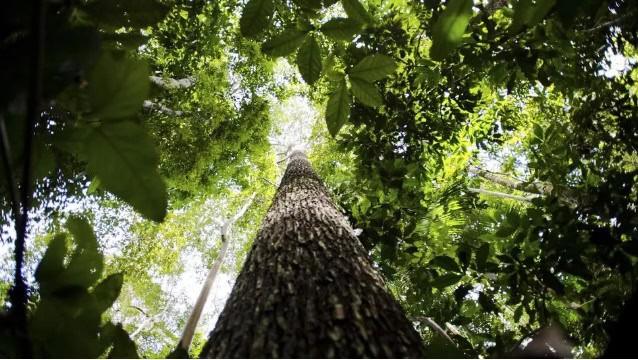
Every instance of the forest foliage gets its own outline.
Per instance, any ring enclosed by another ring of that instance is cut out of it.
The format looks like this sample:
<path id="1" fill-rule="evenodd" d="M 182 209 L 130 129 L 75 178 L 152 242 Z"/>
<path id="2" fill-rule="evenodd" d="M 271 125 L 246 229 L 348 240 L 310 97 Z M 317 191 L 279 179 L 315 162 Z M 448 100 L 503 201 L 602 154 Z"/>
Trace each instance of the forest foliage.
<path id="1" fill-rule="evenodd" d="M 311 161 L 355 229 L 361 229 L 359 237 L 424 340 L 432 357 L 513 357 L 546 329 L 559 329 L 560 338 L 546 354 L 591 357 L 617 354 L 618 318 L 635 301 L 638 251 L 637 177 L 638 173 L 637 3 L 626 0 L 389 0 L 253 0 L 243 1 L 129 0 L 53 1 L 8 1 L 0 18 L 0 137 L 1 141 L 0 210 L 3 219 L 0 282 L 5 307 L 0 328 L 1 356 L 111 357 L 166 356 L 175 346 L 190 309 L 177 306 L 185 299 L 167 291 L 167 278 L 175 284 L 195 257 L 203 274 L 219 254 L 219 221 L 229 218 L 255 192 L 258 199 L 237 225 L 237 242 L 225 270 L 232 274 L 239 267 L 274 192 L 288 146 L 305 145 Z M 297 118 L 286 106 L 309 107 L 316 116 Z M 196 355 L 210 329 L 199 329 L 190 355 Z M 439 324 L 447 338 L 431 324 Z"/>

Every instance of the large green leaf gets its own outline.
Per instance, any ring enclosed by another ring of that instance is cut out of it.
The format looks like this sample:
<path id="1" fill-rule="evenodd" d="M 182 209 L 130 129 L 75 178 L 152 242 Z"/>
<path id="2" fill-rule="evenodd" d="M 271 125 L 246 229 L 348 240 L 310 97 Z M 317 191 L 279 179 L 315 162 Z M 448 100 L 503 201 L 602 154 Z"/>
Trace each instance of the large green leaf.
<path id="1" fill-rule="evenodd" d="M 448 256 L 442 255 L 436 257 L 430 261 L 431 264 L 439 267 L 446 270 L 458 272 L 459 270 L 459 266 L 454 259 Z"/>
<path id="2" fill-rule="evenodd" d="M 240 21 L 240 30 L 242 35 L 246 37 L 253 37 L 261 33 L 269 24 L 274 11 L 274 7 L 273 0 L 249 0 L 247 4 L 244 6 Z"/>
<path id="3" fill-rule="evenodd" d="M 334 18 L 325 23 L 320 27 L 320 31 L 326 36 L 335 40 L 344 40 L 348 41 L 352 39 L 354 35 L 360 32 L 362 28 L 362 24 L 360 22 L 347 18 Z"/>
<path id="4" fill-rule="evenodd" d="M 86 289 L 93 285 L 101 276 L 103 268 L 103 257 L 99 251 L 96 237 L 89 223 L 83 218 L 73 216 L 68 219 L 66 226 L 73 236 L 76 246 L 68 265 L 64 273 L 64 278 L 60 280 L 64 286 L 76 286 Z"/>
<path id="5" fill-rule="evenodd" d="M 395 71 L 396 65 L 394 60 L 388 56 L 379 54 L 368 56 L 361 60 L 349 73 L 351 78 L 358 78 L 370 82 L 379 80 L 391 74 Z"/>
<path id="6" fill-rule="evenodd" d="M 444 58 L 461 43 L 463 35 L 472 15 L 472 10 L 473 0 L 450 0 L 445 9 L 435 24 L 432 31 L 432 45 L 430 49 L 430 58 L 434 60 L 440 61 Z"/>
<path id="7" fill-rule="evenodd" d="M 553 7 L 556 3 L 556 0 L 538 0 L 534 1 L 530 0 L 519 0 L 514 3 L 513 9 L 514 11 L 512 22 L 509 29 L 510 33 L 515 33 L 521 30 L 525 26 L 532 27 L 542 20 Z"/>
<path id="8" fill-rule="evenodd" d="M 108 355 L 108 358 L 113 359 L 121 359 L 119 358 L 130 359 L 139 358 L 136 345 L 130 338 L 128 333 L 123 329 L 121 324 L 114 325 L 111 323 L 107 323 L 102 329 L 102 336 L 107 339 L 107 341 L 113 345 Z"/>
<path id="9" fill-rule="evenodd" d="M 110 308 L 117 298 L 119 296 L 123 282 L 123 276 L 120 272 L 116 274 L 112 274 L 102 281 L 93 289 L 93 293 L 96 298 L 98 310 L 101 313 L 105 311 Z"/>
<path id="10" fill-rule="evenodd" d="M 64 259 L 66 255 L 66 237 L 62 234 L 58 234 L 50 241 L 43 257 L 37 267 L 35 273 L 35 280 L 39 283 L 41 293 L 45 293 L 54 290 L 56 280 L 64 270 Z"/>
<path id="11" fill-rule="evenodd" d="M 313 36 L 308 36 L 299 49 L 297 55 L 297 65 L 303 78 L 308 84 L 312 85 L 319 79 L 322 69 L 321 50 L 316 40 Z"/>
<path id="12" fill-rule="evenodd" d="M 326 121 L 329 132 L 333 137 L 337 135 L 342 126 L 347 122 L 349 114 L 351 101 L 350 94 L 347 87 L 345 79 L 342 79 L 330 96 L 327 103 L 326 114 Z"/>
<path id="13" fill-rule="evenodd" d="M 383 99 L 374 84 L 361 79 L 354 77 L 350 78 L 351 89 L 354 96 L 362 103 L 368 106 L 373 107 L 377 107 L 383 105 Z"/>
<path id="14" fill-rule="evenodd" d="M 462 279 L 462 274 L 450 273 L 446 273 L 439 276 L 432 281 L 431 286 L 440 289 L 453 285 L 460 281 L 461 277 Z"/>
<path id="15" fill-rule="evenodd" d="M 348 16 L 350 18 L 358 22 L 368 24 L 372 23 L 373 19 L 363 6 L 358 0 L 341 0 L 343 8 Z"/>
<path id="16" fill-rule="evenodd" d="M 124 56 L 115 56 L 109 52 L 105 52 L 100 58 L 88 78 L 88 93 L 92 111 L 92 116 L 102 120 L 116 119 L 131 116 L 140 110 L 144 101 L 148 96 L 150 88 L 149 75 L 150 71 L 147 63 L 143 61 L 134 59 Z"/>
<path id="17" fill-rule="evenodd" d="M 102 125 L 91 130 L 85 141 L 85 151 L 88 160 L 87 171 L 94 176 L 98 176 L 101 182 L 101 186 L 131 205 L 144 216 L 155 221 L 162 221 L 166 214 L 167 202 L 166 187 L 157 170 L 158 158 L 153 142 L 141 127 L 131 122 L 123 122 Z"/>
<path id="18" fill-rule="evenodd" d="M 295 50 L 302 44 L 307 33 L 306 31 L 302 31 L 295 29 L 286 29 L 282 33 L 263 43 L 261 47 L 263 53 L 270 56 L 275 57 L 285 56 L 291 53 Z"/>

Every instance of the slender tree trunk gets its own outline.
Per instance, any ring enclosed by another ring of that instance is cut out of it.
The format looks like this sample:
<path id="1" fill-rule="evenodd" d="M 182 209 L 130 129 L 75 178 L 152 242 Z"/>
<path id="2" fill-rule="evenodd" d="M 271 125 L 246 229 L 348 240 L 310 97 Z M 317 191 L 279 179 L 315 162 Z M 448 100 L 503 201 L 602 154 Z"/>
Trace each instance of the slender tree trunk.
<path id="1" fill-rule="evenodd" d="M 217 258 L 208 273 L 192 312 L 187 322 L 178 346 L 187 352 L 190 346 L 198 323 L 210 293 L 211 289 L 228 250 L 231 239 L 230 233 L 233 225 L 238 220 L 244 215 L 252 203 L 256 194 L 253 193 L 235 215 L 224 222 L 221 227 L 221 236 L 222 246 Z"/>
<path id="2" fill-rule="evenodd" d="M 387 291 L 381 277 L 373 267 L 363 247 L 356 237 L 344 216 L 337 211 L 326 190 L 302 152 L 294 152 L 280 186 L 217 324 L 202 352 L 201 357 L 418 357 L 424 356 L 420 337 L 397 303 Z"/>

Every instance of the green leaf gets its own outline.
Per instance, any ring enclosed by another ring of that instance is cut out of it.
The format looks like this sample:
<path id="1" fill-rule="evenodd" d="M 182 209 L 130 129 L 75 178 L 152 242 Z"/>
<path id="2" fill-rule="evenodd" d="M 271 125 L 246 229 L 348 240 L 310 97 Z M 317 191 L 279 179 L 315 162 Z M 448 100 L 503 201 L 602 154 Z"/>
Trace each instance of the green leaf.
<path id="1" fill-rule="evenodd" d="M 362 28 L 362 24 L 360 22 L 347 18 L 334 18 L 323 24 L 320 29 L 321 32 L 328 37 L 335 40 L 344 40 L 348 41 L 352 39 L 354 35 L 360 32 Z"/>
<path id="2" fill-rule="evenodd" d="M 471 256 L 471 248 L 467 246 L 463 246 L 458 248 L 456 253 L 459 260 L 459 262 L 464 270 L 468 267 L 470 262 Z"/>
<path id="3" fill-rule="evenodd" d="M 368 56 L 361 60 L 349 73 L 350 77 L 358 78 L 370 82 L 379 80 L 391 74 L 395 71 L 396 65 L 394 60 L 386 55 L 377 54 Z"/>
<path id="4" fill-rule="evenodd" d="M 505 238 L 508 237 L 514 233 L 517 229 L 518 228 L 514 227 L 507 223 L 502 223 L 495 235 L 501 237 Z"/>
<path id="5" fill-rule="evenodd" d="M 131 122 L 122 122 L 118 123 L 105 124 L 92 130 L 85 140 L 85 151 L 88 160 L 87 169 L 90 175 L 98 176 L 101 182 L 100 186 L 131 205 L 144 216 L 158 222 L 162 221 L 166 215 L 167 201 L 166 187 L 157 170 L 157 165 L 159 160 L 152 141 L 141 127 Z"/>
<path id="6" fill-rule="evenodd" d="M 102 313 L 112 306 L 115 301 L 120 293 L 123 282 L 123 276 L 120 272 L 109 276 L 97 285 L 94 287 L 93 293 L 96 298 L 97 302 L 98 311 Z"/>
<path id="7" fill-rule="evenodd" d="M 299 49 L 297 55 L 297 65 L 304 80 L 307 83 L 311 85 L 315 83 L 319 78 L 322 70 L 321 50 L 314 36 L 307 36 L 304 42 Z"/>
<path id="8" fill-rule="evenodd" d="M 457 359 L 468 358 L 457 346 L 450 344 L 449 340 L 443 337 L 442 335 L 435 331 L 434 331 L 429 343 L 425 346 L 425 352 L 429 358 L 452 359 Z"/>
<path id="9" fill-rule="evenodd" d="M 351 100 L 349 92 L 344 78 L 339 83 L 337 87 L 330 96 L 327 103 L 326 114 L 326 121 L 329 132 L 334 137 L 336 136 L 343 125 L 347 122 L 349 115 Z"/>
<path id="10" fill-rule="evenodd" d="M 368 106 L 373 107 L 377 107 L 383 105 L 383 99 L 374 84 L 358 78 L 352 77 L 350 79 L 351 89 L 354 96 L 362 103 Z"/>
<path id="11" fill-rule="evenodd" d="M 113 346 L 107 357 L 111 359 L 118 358 L 126 358 L 128 359 L 139 358 L 136 345 L 130 338 L 127 332 L 123 329 L 121 324 L 113 325 L 112 323 L 108 323 L 103 326 L 101 331 L 103 340 L 106 344 L 112 344 Z"/>
<path id="12" fill-rule="evenodd" d="M 430 58 L 437 61 L 443 60 L 446 56 L 460 44 L 464 33 L 472 15 L 472 10 L 473 0 L 450 0 L 445 9 L 438 19 L 433 28 L 432 33 L 432 45 L 430 49 Z"/>
<path id="13" fill-rule="evenodd" d="M 64 278 L 60 279 L 64 286 L 77 286 L 85 289 L 93 285 L 101 276 L 103 268 L 103 257 L 99 251 L 96 237 L 89 223 L 83 218 L 72 216 L 67 221 L 66 226 L 72 235 L 76 245 L 75 250 L 64 273 Z"/>
<path id="14" fill-rule="evenodd" d="M 35 279 L 40 285 L 41 292 L 46 292 L 54 290 L 51 285 L 59 276 L 64 270 L 64 259 L 67 250 L 66 245 L 66 238 L 64 234 L 57 234 L 49 243 L 44 255 L 37 267 L 35 273 Z"/>
<path id="15" fill-rule="evenodd" d="M 514 321 L 517 323 L 519 322 L 521 317 L 522 317 L 524 308 L 523 307 L 522 305 L 519 305 L 514 312 L 513 317 Z"/>
<path id="16" fill-rule="evenodd" d="M 112 29 L 117 29 L 123 27 L 137 27 L 141 28 L 153 25 L 157 23 L 163 19 L 169 11 L 169 7 L 156 0 L 99 0 L 89 2 L 82 8 L 99 25 L 106 26 Z"/>
<path id="17" fill-rule="evenodd" d="M 264 54 L 273 57 L 285 56 L 291 53 L 301 45 L 307 33 L 306 31 L 301 31 L 294 29 L 288 29 L 262 44 L 261 49 Z"/>
<path id="18" fill-rule="evenodd" d="M 432 281 L 431 286 L 440 289 L 453 285 L 460 281 L 461 277 L 462 279 L 462 274 L 451 273 L 448 273 L 441 275 L 436 278 Z"/>
<path id="19" fill-rule="evenodd" d="M 488 297 L 484 292 L 480 292 L 479 295 L 478 300 L 479 304 L 483 309 L 484 311 L 497 313 L 498 312 L 498 308 L 491 298 Z"/>
<path id="20" fill-rule="evenodd" d="M 458 272 L 459 270 L 459 266 L 454 259 L 448 256 L 443 255 L 433 258 L 430 262 L 430 264 L 434 265 L 441 268 L 449 271 L 453 271 Z"/>
<path id="21" fill-rule="evenodd" d="M 274 5 L 272 0 L 249 0 L 247 4 L 244 6 L 240 21 L 240 32 L 245 37 L 253 37 L 261 33 L 269 24 L 274 11 Z"/>
<path id="22" fill-rule="evenodd" d="M 476 259 L 475 257 L 476 262 L 477 270 L 482 271 L 484 271 L 486 264 L 490 251 L 490 247 L 488 243 L 483 243 L 479 248 L 476 253 Z"/>
<path id="23" fill-rule="evenodd" d="M 543 20 L 556 3 L 556 0 L 538 0 L 534 1 L 530 0 L 520 0 L 515 2 L 513 7 L 514 15 L 513 13 L 512 23 L 509 29 L 510 33 L 517 33 L 526 26 L 531 27 Z"/>
<path id="24" fill-rule="evenodd" d="M 103 120 L 116 119 L 130 116 L 138 112 L 142 107 L 143 102 L 148 96 L 150 88 L 149 75 L 150 71 L 147 63 L 143 61 L 121 56 L 117 58 L 109 52 L 105 52 L 100 58 L 89 76 L 88 93 L 93 116 Z"/>
<path id="25" fill-rule="evenodd" d="M 343 8 L 346 13 L 348 17 L 360 23 L 366 24 L 370 24 L 374 21 L 370 15 L 363 6 L 358 0 L 341 0 Z"/>

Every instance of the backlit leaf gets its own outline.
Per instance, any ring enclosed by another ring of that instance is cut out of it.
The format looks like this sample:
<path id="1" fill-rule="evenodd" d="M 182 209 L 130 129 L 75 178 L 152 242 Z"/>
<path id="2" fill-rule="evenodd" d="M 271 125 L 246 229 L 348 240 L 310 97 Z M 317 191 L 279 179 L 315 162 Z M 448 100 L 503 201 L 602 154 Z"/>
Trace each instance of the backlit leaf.
<path id="1" fill-rule="evenodd" d="M 262 44 L 261 48 L 263 53 L 270 56 L 275 57 L 285 56 L 291 53 L 299 47 L 303 42 L 307 32 L 302 31 L 295 29 L 288 29 Z"/>
<path id="2" fill-rule="evenodd" d="M 377 107 L 383 105 L 383 99 L 374 84 L 360 79 L 359 78 L 351 77 L 350 79 L 351 89 L 354 96 L 362 103 L 368 106 L 373 107 Z"/>
<path id="3" fill-rule="evenodd" d="M 130 116 L 140 111 L 144 100 L 148 98 L 150 87 L 149 76 L 150 72 L 147 62 L 123 56 L 117 57 L 107 51 L 101 57 L 93 69 L 88 80 L 88 93 L 92 111 L 91 116 L 104 120 L 117 119 Z"/>
<path id="4" fill-rule="evenodd" d="M 368 56 L 361 60 L 349 73 L 350 77 L 358 78 L 370 82 L 376 81 L 386 77 L 394 72 L 396 67 L 395 60 L 385 55 L 377 54 Z"/>
<path id="5" fill-rule="evenodd" d="M 352 39 L 354 35 L 360 32 L 362 28 L 362 24 L 360 22 L 347 18 L 334 18 L 323 24 L 320 29 L 321 32 L 328 37 L 335 40 L 344 40 L 348 41 Z"/>
<path id="6" fill-rule="evenodd" d="M 326 121 L 329 132 L 334 137 L 336 136 L 343 125 L 347 122 L 349 115 L 351 100 L 349 92 L 344 78 L 342 79 L 330 96 L 327 103 L 326 114 Z"/>
<path id="7" fill-rule="evenodd" d="M 297 66 L 303 78 L 308 84 L 312 85 L 319 79 L 322 69 L 321 49 L 313 36 L 307 36 L 304 42 L 299 49 L 297 55 Z"/>
<path id="8" fill-rule="evenodd" d="M 90 174 L 99 177 L 102 188 L 114 194 L 131 205 L 144 216 L 155 221 L 162 221 L 166 213 L 167 203 L 166 187 L 157 170 L 158 157 L 151 139 L 140 126 L 130 122 L 122 122 L 120 123 L 107 124 L 92 129 L 85 142 L 86 153 L 88 160 L 87 169 Z"/>
<path id="9" fill-rule="evenodd" d="M 430 49 L 430 58 L 437 61 L 441 61 L 453 50 L 460 44 L 464 33 L 472 15 L 472 10 L 473 0 L 450 0 L 447 4 L 445 9 L 438 19 L 433 28 L 432 33 L 432 45 Z"/>
<path id="10" fill-rule="evenodd" d="M 368 12 L 358 0 L 341 0 L 344 10 L 348 16 L 350 18 L 360 23 L 369 24 L 373 22 L 372 18 Z"/>
<path id="11" fill-rule="evenodd" d="M 249 0 L 247 4 L 244 6 L 240 20 L 240 30 L 242 35 L 246 37 L 253 37 L 261 33 L 270 23 L 274 10 L 273 0 Z"/>

